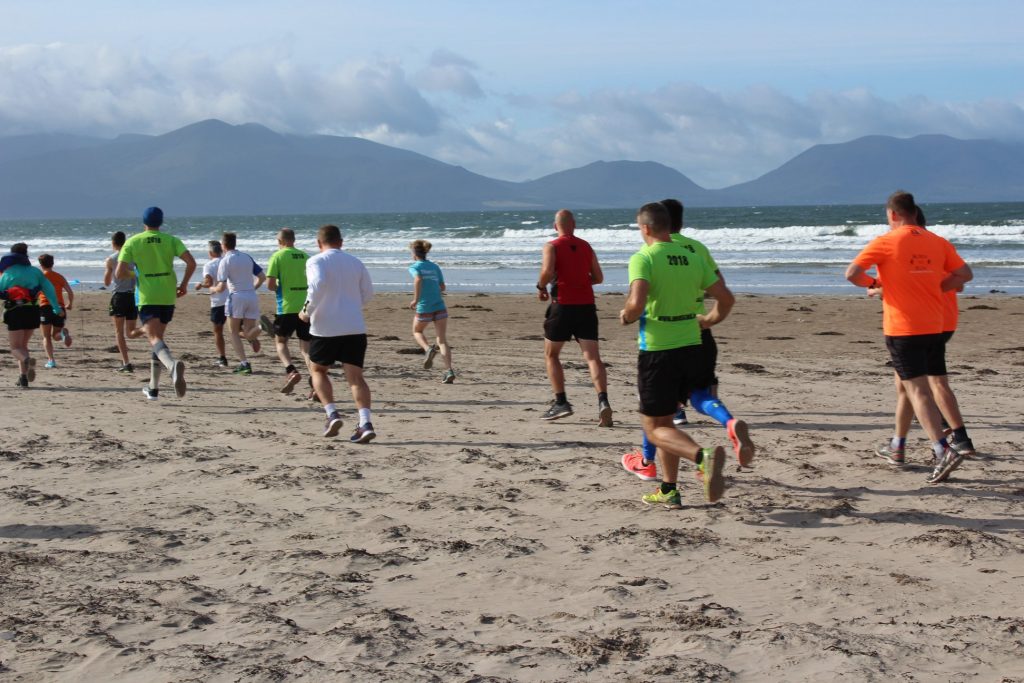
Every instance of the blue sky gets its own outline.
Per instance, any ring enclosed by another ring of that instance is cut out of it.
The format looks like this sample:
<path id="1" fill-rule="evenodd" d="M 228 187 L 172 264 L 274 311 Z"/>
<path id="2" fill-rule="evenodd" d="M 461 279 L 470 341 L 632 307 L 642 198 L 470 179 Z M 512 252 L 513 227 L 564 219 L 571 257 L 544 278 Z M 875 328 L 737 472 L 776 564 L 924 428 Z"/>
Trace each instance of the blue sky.
<path id="1" fill-rule="evenodd" d="M 55 131 L 111 136 L 124 132 L 162 133 L 203 118 L 262 123 L 280 132 L 355 135 L 410 149 L 496 177 L 520 180 L 603 159 L 653 160 L 674 167 L 704 186 L 716 187 L 757 177 L 814 144 L 840 142 L 868 134 L 911 135 L 939 132 L 965 138 L 1024 140 L 1024 3 L 1008 0 L 875 2 L 767 2 L 575 2 L 323 2 L 73 1 L 0 2 L 0 135 Z"/>

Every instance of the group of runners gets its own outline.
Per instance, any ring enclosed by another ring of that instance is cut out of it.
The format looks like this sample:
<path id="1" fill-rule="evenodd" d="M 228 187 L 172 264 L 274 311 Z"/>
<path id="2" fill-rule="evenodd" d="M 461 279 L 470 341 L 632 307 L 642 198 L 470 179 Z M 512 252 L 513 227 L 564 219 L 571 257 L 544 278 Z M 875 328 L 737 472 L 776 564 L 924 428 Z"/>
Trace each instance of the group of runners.
<path id="1" fill-rule="evenodd" d="M 707 246 L 682 234 L 684 209 L 675 198 L 642 205 L 635 219 L 643 245 L 629 260 L 629 292 L 618 318 L 621 325 L 638 325 L 637 389 L 643 428 L 639 446 L 621 457 L 622 468 L 645 481 L 659 481 L 657 490 L 642 497 L 644 504 L 680 509 L 679 466 L 682 459 L 692 462 L 708 503 L 720 500 L 725 489 L 726 448 L 702 446 L 681 427 L 687 424 L 685 405 L 723 425 L 740 469 L 751 467 L 756 451 L 747 422 L 733 416 L 720 397 L 716 368 L 718 351 L 711 328 L 725 320 L 736 302 Z M 363 310 L 374 293 L 370 275 L 360 260 L 344 250 L 340 228 L 324 224 L 315 236 L 319 252 L 312 257 L 295 247 L 295 231 L 284 227 L 265 271 L 249 255 L 237 249 L 237 235 L 229 232 L 209 244 L 209 259 L 195 290 L 209 289 L 217 365 L 227 366 L 224 325 L 238 361 L 235 374 L 252 375 L 246 344 L 259 353 L 261 331 L 272 335 L 286 377 L 281 392 L 290 394 L 303 378 L 287 344 L 296 335 L 312 398 L 321 402 L 325 415 L 324 436 L 337 436 L 343 424 L 328 371 L 340 364 L 359 416 L 350 441 L 364 444 L 376 438 L 371 415 L 372 395 L 363 373 L 367 339 Z M 970 270 L 949 242 L 925 229 L 923 214 L 910 193 L 896 192 L 885 207 L 890 231 L 869 243 L 848 268 L 847 279 L 883 300 L 883 329 L 896 373 L 897 400 L 895 436 L 876 451 L 892 465 L 902 466 L 912 414 L 933 442 L 932 484 L 945 480 L 974 450 L 946 377 L 945 347 L 956 325 L 956 291 L 972 278 Z M 186 294 L 197 263 L 180 239 L 162 231 L 163 211 L 152 206 L 143 213 L 144 231 L 129 238 L 115 232 L 103 282 L 112 289 L 110 311 L 122 363 L 117 372 L 133 373 L 126 340 L 146 336 L 151 348 L 150 379 L 143 392 L 148 400 L 159 398 L 161 371 L 168 371 L 177 397 L 186 395 L 185 365 L 172 354 L 164 338 L 178 299 Z M 561 209 L 553 219 L 557 237 L 544 245 L 537 287 L 539 300 L 548 303 L 543 326 L 547 372 L 554 396 L 541 419 L 556 420 L 572 415 L 560 354 L 566 342 L 577 340 L 596 393 L 598 426 L 613 426 L 605 366 L 600 356 L 594 285 L 604 281 L 599 261 L 590 245 L 576 235 L 573 212 Z M 19 386 L 26 387 L 35 379 L 35 362 L 27 345 L 34 329 L 42 325 L 51 362 L 53 338 L 72 344 L 63 319 L 73 304 L 73 291 L 53 269 L 52 256 L 38 270 L 29 263 L 26 244 L 18 243 L 0 262 L 0 287 L 13 357 L 19 362 Z M 439 353 L 445 365 L 442 383 L 455 382 L 443 294 L 446 289 L 442 270 L 428 258 L 430 242 L 411 242 L 413 337 L 426 356 L 422 367 L 430 369 Z M 256 290 L 265 282 L 276 298 L 275 319 L 260 314 Z M 175 258 L 186 264 L 180 282 L 173 268 Z M 424 336 L 428 325 L 434 324 L 435 343 Z"/>

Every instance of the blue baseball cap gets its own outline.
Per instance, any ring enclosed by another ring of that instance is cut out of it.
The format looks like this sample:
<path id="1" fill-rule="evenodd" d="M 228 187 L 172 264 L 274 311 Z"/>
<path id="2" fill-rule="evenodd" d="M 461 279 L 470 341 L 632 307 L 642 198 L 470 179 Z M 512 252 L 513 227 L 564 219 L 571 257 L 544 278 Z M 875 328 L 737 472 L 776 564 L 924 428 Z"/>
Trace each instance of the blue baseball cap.
<path id="1" fill-rule="evenodd" d="M 159 207 L 148 207 L 143 213 L 142 217 L 144 225 L 148 227 L 160 227 L 162 224 L 164 219 L 163 212 Z"/>

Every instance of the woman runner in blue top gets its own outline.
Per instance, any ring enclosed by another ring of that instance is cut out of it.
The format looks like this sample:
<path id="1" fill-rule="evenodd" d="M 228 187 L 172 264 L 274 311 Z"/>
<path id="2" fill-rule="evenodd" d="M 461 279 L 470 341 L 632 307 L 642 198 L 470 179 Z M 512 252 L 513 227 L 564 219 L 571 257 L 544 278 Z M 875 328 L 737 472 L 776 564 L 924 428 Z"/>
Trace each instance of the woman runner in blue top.
<path id="1" fill-rule="evenodd" d="M 442 379 L 443 383 L 450 384 L 454 382 L 455 374 L 452 368 L 451 351 L 446 339 L 446 332 L 448 315 L 442 294 L 446 289 L 442 271 L 439 266 L 426 258 L 432 246 L 427 240 L 415 240 L 409 244 L 414 260 L 408 269 L 414 280 L 414 294 L 409 306 L 415 312 L 413 324 L 413 337 L 427 355 L 423 365 L 424 369 L 430 369 L 438 352 L 442 355 L 446 369 Z M 432 345 L 427 342 L 424 331 L 431 322 L 435 323 L 436 343 Z"/>

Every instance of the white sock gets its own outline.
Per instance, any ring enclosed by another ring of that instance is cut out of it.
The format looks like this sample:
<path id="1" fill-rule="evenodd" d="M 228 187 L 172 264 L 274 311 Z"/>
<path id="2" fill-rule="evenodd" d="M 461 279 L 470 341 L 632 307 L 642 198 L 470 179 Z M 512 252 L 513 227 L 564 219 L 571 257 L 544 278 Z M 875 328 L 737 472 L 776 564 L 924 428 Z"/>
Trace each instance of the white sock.
<path id="1" fill-rule="evenodd" d="M 166 344 L 161 339 L 153 348 L 153 352 L 164 366 L 169 372 L 173 371 L 175 362 L 174 358 Z"/>
<path id="2" fill-rule="evenodd" d="M 162 366 L 160 360 L 156 358 L 154 353 L 154 356 L 151 360 L 151 375 L 149 387 L 152 390 L 158 390 L 159 382 Z"/>
<path id="3" fill-rule="evenodd" d="M 335 403 L 329 403 L 324 406 L 325 413 L 329 416 L 334 412 L 336 412 L 337 408 Z"/>
<path id="4" fill-rule="evenodd" d="M 361 427 L 371 422 L 371 410 L 368 408 L 361 408 L 358 410 L 359 416 L 359 426 Z"/>

